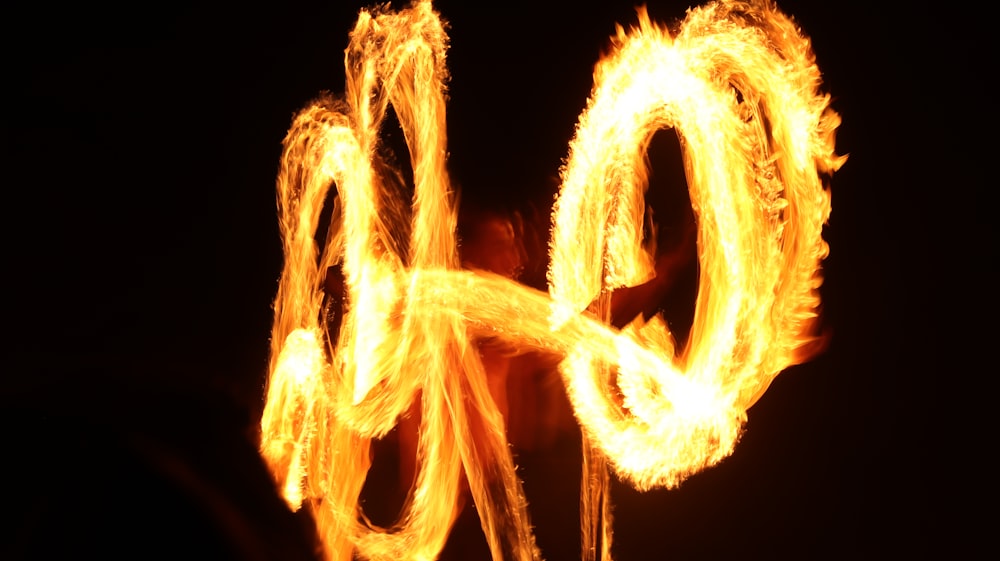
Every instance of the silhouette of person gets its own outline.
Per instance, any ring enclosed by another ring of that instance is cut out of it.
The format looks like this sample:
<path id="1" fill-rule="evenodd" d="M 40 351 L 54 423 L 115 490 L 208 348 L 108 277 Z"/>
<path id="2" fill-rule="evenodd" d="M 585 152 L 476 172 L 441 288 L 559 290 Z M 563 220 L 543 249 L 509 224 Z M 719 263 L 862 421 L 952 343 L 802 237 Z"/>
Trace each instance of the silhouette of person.
<path id="1" fill-rule="evenodd" d="M 580 432 L 557 367 L 563 356 L 546 351 L 520 347 L 497 338 L 480 337 L 473 340 L 483 365 L 490 394 L 503 417 L 508 440 L 520 466 L 518 472 L 524 482 L 527 471 L 537 468 L 539 475 L 526 483 L 525 493 L 548 493 L 554 496 L 543 501 L 529 500 L 530 504 L 551 510 L 543 518 L 556 515 L 556 509 L 562 509 L 555 530 L 549 532 L 550 543 L 542 544 L 544 525 L 536 527 L 536 536 L 550 558 L 560 549 L 571 548 L 566 554 L 571 558 L 578 549 L 578 539 L 572 539 L 569 545 L 557 545 L 578 528 L 579 517 L 572 514 L 579 491 L 579 479 L 564 471 L 579 468 Z M 549 213 L 541 212 L 524 213 L 507 206 L 464 199 L 458 218 L 459 255 L 463 268 L 493 273 L 520 282 L 526 269 L 533 274 L 532 287 L 540 289 L 538 272 L 545 270 L 547 256 L 540 232 L 548 232 Z M 673 272 L 693 260 L 692 229 L 675 249 L 657 256 L 655 277 L 641 285 L 614 290 L 610 299 L 610 324 L 621 329 L 640 315 L 647 319 L 657 311 L 660 302 L 673 284 Z M 381 448 L 397 446 L 396 476 L 398 483 L 381 520 L 372 515 L 376 523 L 392 523 L 415 478 L 420 401 L 416 401 Z M 475 509 L 463 494 L 464 505 L 440 559 L 479 557 L 490 558 Z M 332 270 L 327 286 L 330 291 L 342 291 L 342 285 Z M 561 490 L 553 494 L 553 485 L 558 485 Z"/>

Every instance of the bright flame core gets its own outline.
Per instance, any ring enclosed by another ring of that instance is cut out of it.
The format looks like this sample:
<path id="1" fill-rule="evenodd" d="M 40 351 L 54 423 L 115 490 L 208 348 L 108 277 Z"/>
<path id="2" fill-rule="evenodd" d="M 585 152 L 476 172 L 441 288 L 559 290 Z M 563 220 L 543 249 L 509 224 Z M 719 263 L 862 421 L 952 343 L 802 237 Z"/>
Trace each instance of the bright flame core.
<path id="1" fill-rule="evenodd" d="M 834 134 L 841 121 L 819 90 L 821 80 L 808 39 L 771 2 L 762 2 L 716 2 L 691 10 L 675 35 L 651 22 L 641 8 L 635 29 L 619 28 L 610 52 L 595 67 L 593 92 L 571 143 L 553 216 L 547 295 L 498 276 L 460 270 L 455 239 L 456 210 L 446 167 L 445 104 L 447 34 L 428 0 L 395 13 L 384 9 L 361 12 L 345 53 L 346 93 L 342 100 L 322 98 L 299 113 L 286 136 L 277 187 L 285 260 L 275 304 L 269 385 L 263 418 L 261 450 L 291 507 L 310 506 L 329 559 L 433 559 L 440 553 L 457 514 L 463 472 L 495 559 L 539 559 L 520 485 L 505 438 L 503 418 L 489 393 L 484 368 L 470 341 L 485 330 L 512 343 L 562 353 L 560 369 L 585 438 L 581 521 L 584 557 L 610 559 L 609 467 L 637 488 L 671 487 L 732 453 L 750 408 L 781 370 L 806 359 L 819 300 L 819 265 L 828 252 L 821 231 L 830 214 L 830 197 L 820 178 L 837 170 L 846 158 L 834 153 Z M 653 257 L 641 243 L 647 181 L 646 148 L 655 132 L 672 127 L 680 138 L 692 204 L 698 217 L 700 286 L 688 345 L 679 353 L 662 317 L 638 319 L 619 331 L 602 321 L 608 291 L 641 283 L 653 275 Z M 358 503 L 370 463 L 370 441 L 390 431 L 419 395 L 418 473 L 401 520 L 387 530 L 368 523 Z M 414 181 L 412 200 L 390 187 L 392 171 L 380 166 L 380 128 L 391 103 L 410 150 Z M 337 340 L 328 332 L 323 303 L 323 274 L 336 265 L 345 273 L 345 307 Z M 338 192 L 325 246 L 314 241 L 324 203 L 333 184 Z"/>

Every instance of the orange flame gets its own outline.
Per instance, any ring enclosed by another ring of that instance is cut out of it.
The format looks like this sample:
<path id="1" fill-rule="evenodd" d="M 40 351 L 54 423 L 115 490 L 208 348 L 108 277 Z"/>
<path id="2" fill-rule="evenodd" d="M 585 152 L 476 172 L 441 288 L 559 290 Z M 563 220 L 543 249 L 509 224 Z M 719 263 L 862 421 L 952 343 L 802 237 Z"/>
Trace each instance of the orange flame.
<path id="1" fill-rule="evenodd" d="M 769 1 L 715 2 L 690 11 L 676 35 L 652 23 L 642 8 L 635 29 L 619 28 L 611 51 L 596 66 L 593 92 L 571 143 L 553 219 L 547 294 L 491 274 L 459 270 L 455 238 L 456 212 L 445 161 L 446 34 L 440 17 L 426 0 L 395 13 L 385 8 L 361 11 L 345 55 L 347 83 L 344 99 L 322 98 L 297 115 L 285 140 L 277 189 L 285 261 L 276 298 L 267 399 L 262 421 L 261 451 L 291 508 L 310 507 L 329 559 L 434 559 L 441 551 L 457 514 L 463 473 L 478 508 L 494 559 L 539 559 L 523 495 L 506 442 L 503 417 L 490 396 L 484 368 L 469 341 L 484 330 L 511 342 L 562 353 L 560 369 L 586 440 L 581 519 L 584 557 L 610 558 L 609 467 L 639 489 L 673 486 L 732 453 L 749 409 L 781 370 L 809 358 L 807 344 L 819 302 L 819 265 L 828 252 L 821 232 L 832 207 L 821 177 L 837 170 L 846 159 L 833 151 L 839 116 L 829 108 L 808 38 Z M 653 275 L 652 256 L 641 243 L 646 179 L 645 148 L 656 131 L 673 127 L 681 141 L 692 205 L 698 217 L 700 285 L 690 340 L 679 352 L 662 318 L 638 319 L 618 331 L 603 321 L 601 303 L 612 289 L 639 284 Z M 370 464 L 371 441 L 388 433 L 420 394 L 418 473 L 401 519 L 389 530 L 367 522 L 358 501 Z M 390 104 L 395 110 L 411 154 L 414 182 L 412 202 L 391 188 L 379 163 L 380 129 Z M 347 306 L 335 341 L 323 319 L 323 273 L 339 264 L 345 273 Z M 315 242 L 323 205 L 333 184 L 338 192 L 325 246 Z"/>

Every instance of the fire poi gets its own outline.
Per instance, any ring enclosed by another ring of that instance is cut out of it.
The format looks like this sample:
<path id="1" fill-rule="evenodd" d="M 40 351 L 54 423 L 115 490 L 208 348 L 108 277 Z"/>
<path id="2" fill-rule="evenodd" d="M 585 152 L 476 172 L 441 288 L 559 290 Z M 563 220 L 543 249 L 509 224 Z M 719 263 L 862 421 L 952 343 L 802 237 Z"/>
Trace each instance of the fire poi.
<path id="1" fill-rule="evenodd" d="M 436 559 L 456 518 L 463 473 L 494 559 L 539 559 L 528 511 L 505 436 L 504 421 L 488 390 L 484 368 L 471 342 L 484 331 L 512 343 L 562 354 L 559 370 L 584 437 L 581 524 L 583 558 L 610 559 L 612 523 L 607 493 L 612 472 L 638 489 L 670 488 L 732 454 L 752 406 L 782 370 L 809 359 L 819 302 L 820 266 L 829 249 L 821 234 L 832 207 L 824 181 L 846 161 L 833 147 L 840 116 L 830 108 L 808 37 L 769 0 L 713 2 L 691 10 L 676 31 L 652 22 L 642 8 L 632 28 L 618 27 L 608 53 L 595 65 L 593 89 L 570 144 L 552 217 L 547 293 L 502 277 L 460 268 L 457 251 L 455 194 L 446 169 L 447 34 L 430 1 L 417 1 L 401 11 L 381 7 L 361 11 L 345 52 L 346 90 L 341 98 L 322 97 L 297 114 L 284 141 L 277 192 L 284 261 L 275 302 L 266 403 L 261 422 L 260 450 L 291 509 L 310 508 L 328 559 Z M 654 257 L 642 243 L 647 171 L 644 152 L 654 132 L 674 128 L 680 140 L 690 198 L 698 222 L 699 287 L 688 344 L 678 349 L 663 317 L 637 318 L 619 331 L 607 323 L 607 293 L 651 277 Z M 366 519 L 358 500 L 370 466 L 372 441 L 389 433 L 416 398 L 420 409 L 417 474 L 401 517 L 388 529 Z M 376 161 L 388 106 L 394 109 L 411 155 L 413 186 L 411 195 L 387 188 Z M 333 265 L 344 271 L 344 305 L 336 335 L 329 331 L 323 301 L 324 274 Z M 326 198 L 334 197 L 325 245 L 316 242 Z M 472 438 L 472 425 L 485 428 Z"/>

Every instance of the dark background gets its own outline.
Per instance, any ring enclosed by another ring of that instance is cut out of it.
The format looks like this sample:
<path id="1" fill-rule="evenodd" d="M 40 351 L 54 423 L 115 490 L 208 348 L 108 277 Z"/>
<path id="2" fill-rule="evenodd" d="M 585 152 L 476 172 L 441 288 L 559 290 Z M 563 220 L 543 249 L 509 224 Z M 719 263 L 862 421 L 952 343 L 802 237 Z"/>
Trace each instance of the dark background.
<path id="1" fill-rule="evenodd" d="M 9 310 L 3 396 L 8 496 L 2 558 L 62 558 L 69 554 L 136 551 L 152 557 L 199 552 L 209 558 L 309 559 L 308 520 L 285 512 L 254 452 L 253 431 L 263 400 L 271 311 L 281 260 L 273 190 L 281 144 L 294 113 L 320 92 L 343 90 L 343 51 L 361 3 L 286 3 L 270 6 L 123 8 L 97 5 L 4 9 L 4 286 Z M 746 435 L 731 458 L 671 491 L 643 493 L 615 486 L 617 559 L 838 559 L 958 557 L 977 548 L 989 518 L 975 513 L 995 505 L 987 423 L 995 313 L 996 237 L 985 188 L 993 163 L 997 117 L 985 86 L 995 64 L 987 58 L 984 15 L 962 6 L 917 7 L 911 3 L 844 3 L 789 0 L 779 4 L 810 35 L 833 107 L 842 117 L 837 146 L 850 159 L 832 181 L 833 210 L 826 236 L 832 251 L 824 266 L 824 323 L 834 335 L 825 354 L 783 373 L 750 412 Z M 437 3 L 451 26 L 449 144 L 454 175 L 470 193 L 489 190 L 515 201 L 535 197 L 557 171 L 591 86 L 591 72 L 616 24 L 636 21 L 629 1 L 590 6 L 563 2 Z M 687 3 L 666 0 L 649 2 L 651 16 L 666 23 L 683 17 Z M 654 163 L 654 174 L 671 174 L 671 162 Z"/>

